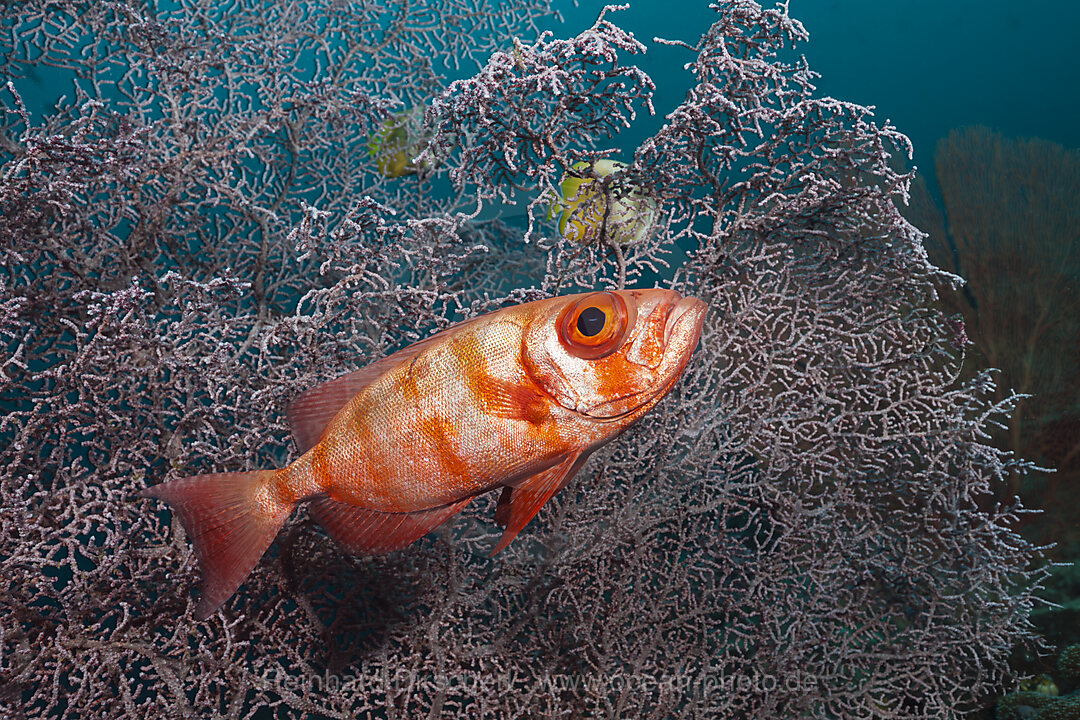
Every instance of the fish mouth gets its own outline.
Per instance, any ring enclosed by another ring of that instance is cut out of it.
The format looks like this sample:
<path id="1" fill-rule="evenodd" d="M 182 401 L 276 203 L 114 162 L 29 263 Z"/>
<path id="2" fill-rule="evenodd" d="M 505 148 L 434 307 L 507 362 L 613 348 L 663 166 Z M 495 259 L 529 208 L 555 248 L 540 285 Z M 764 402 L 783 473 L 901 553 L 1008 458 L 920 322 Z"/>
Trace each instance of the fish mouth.
<path id="1" fill-rule="evenodd" d="M 684 355 L 687 360 L 698 344 L 707 306 L 703 301 L 692 297 L 686 297 L 676 302 L 669 312 L 664 331 L 664 348 L 670 348 L 672 343 L 685 343 Z"/>
<path id="2" fill-rule="evenodd" d="M 664 349 L 657 364 L 644 366 L 656 374 L 657 382 L 651 387 L 580 412 L 591 419 L 603 422 L 618 421 L 667 394 L 681 375 L 699 342 L 707 307 L 706 303 L 693 297 L 681 297 L 677 292 L 670 291 L 670 296 L 666 297 L 651 311 L 650 316 L 657 316 L 657 320 L 663 319 L 662 341 Z"/>

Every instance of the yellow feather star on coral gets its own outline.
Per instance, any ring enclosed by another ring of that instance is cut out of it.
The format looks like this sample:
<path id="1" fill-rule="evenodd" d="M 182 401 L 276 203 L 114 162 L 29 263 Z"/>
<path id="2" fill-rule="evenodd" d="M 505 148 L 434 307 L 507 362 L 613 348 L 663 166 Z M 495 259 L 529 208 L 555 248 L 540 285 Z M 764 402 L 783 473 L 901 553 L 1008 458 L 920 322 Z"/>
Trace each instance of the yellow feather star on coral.
<path id="1" fill-rule="evenodd" d="M 575 163 L 563 177 L 559 190 L 559 195 L 549 207 L 548 220 L 559 214 L 559 231 L 562 236 L 575 242 L 592 242 L 600 240 L 619 245 L 633 244 L 641 241 L 655 228 L 658 212 L 656 199 L 643 188 L 636 185 L 612 183 L 599 188 L 598 180 L 621 172 L 628 166 L 624 163 L 608 159 L 602 159 L 592 163 L 582 161 Z"/>
<path id="2" fill-rule="evenodd" d="M 375 158 L 378 173 L 388 178 L 397 178 L 418 173 L 425 174 L 433 167 L 428 163 L 415 164 L 413 159 L 424 150 L 431 136 L 422 131 L 425 110 L 423 106 L 415 106 L 393 114 L 381 123 L 376 131 L 369 136 L 367 146 L 369 156 Z"/>

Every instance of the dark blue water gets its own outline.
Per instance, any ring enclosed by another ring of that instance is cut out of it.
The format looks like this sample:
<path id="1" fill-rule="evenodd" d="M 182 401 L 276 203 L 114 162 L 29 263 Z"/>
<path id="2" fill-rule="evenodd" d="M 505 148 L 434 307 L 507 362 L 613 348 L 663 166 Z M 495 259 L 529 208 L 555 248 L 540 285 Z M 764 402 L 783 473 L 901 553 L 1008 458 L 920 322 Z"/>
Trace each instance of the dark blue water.
<path id="1" fill-rule="evenodd" d="M 981 123 L 1010 137 L 1040 137 L 1074 148 L 1080 147 L 1080 59 L 1076 35 L 1080 28 L 1080 3 L 1058 0 L 790 0 L 790 14 L 804 23 L 812 38 L 798 49 L 821 76 L 817 84 L 822 94 L 875 107 L 878 121 L 889 120 L 914 141 L 916 165 L 930 170 L 935 142 L 956 127 Z M 608 16 L 650 47 L 639 63 L 657 82 L 656 108 L 659 117 L 639 125 L 620 139 L 622 145 L 655 129 L 684 96 L 690 76 L 681 66 L 691 58 L 690 52 L 651 43 L 655 36 L 694 42 L 715 15 L 705 0 L 631 0 L 631 8 Z M 573 34 L 591 25 L 603 3 L 593 0 L 574 6 L 568 1 L 558 3 L 567 23 L 548 26 L 559 35 Z"/>
<path id="2" fill-rule="evenodd" d="M 959 126 L 982 124 L 1011 137 L 1039 137 L 1078 149 L 1080 142 L 1080 56 L 1075 35 L 1080 28 L 1080 4 L 1066 0 L 899 0 L 870 2 L 866 0 L 790 0 L 790 13 L 810 31 L 810 41 L 798 47 L 821 77 L 818 82 L 820 93 L 876 108 L 878 121 L 890 120 L 914 141 L 916 164 L 929 170 L 935 142 Z M 626 59 L 645 69 L 656 82 L 656 117 L 641 117 L 617 142 L 629 155 L 635 145 L 659 128 L 665 115 L 683 99 L 692 77 L 682 66 L 692 58 L 691 51 L 653 43 L 654 36 L 694 43 L 715 17 L 707 0 L 633 0 L 627 10 L 609 13 L 608 18 L 633 34 L 649 48 L 644 55 Z M 34 71 L 34 82 L 19 85 L 36 119 L 64 94 L 70 95 L 71 73 L 43 67 Z M 590 27 L 605 3 L 598 0 L 555 0 L 565 22 L 549 22 L 542 26 L 565 38 Z"/>

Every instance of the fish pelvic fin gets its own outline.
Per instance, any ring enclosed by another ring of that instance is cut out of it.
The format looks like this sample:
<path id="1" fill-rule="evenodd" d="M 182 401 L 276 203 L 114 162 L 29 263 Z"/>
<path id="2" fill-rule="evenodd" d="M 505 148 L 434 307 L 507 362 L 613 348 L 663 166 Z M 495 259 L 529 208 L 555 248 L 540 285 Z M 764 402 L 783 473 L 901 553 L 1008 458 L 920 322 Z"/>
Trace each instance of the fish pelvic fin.
<path id="1" fill-rule="evenodd" d="M 528 478 L 512 487 L 504 487 L 497 506 L 495 518 L 497 524 L 504 527 L 504 532 L 490 554 L 494 555 L 507 546 L 536 514 L 544 504 L 568 483 L 589 457 L 590 452 L 583 452 L 569 455 L 557 464 Z"/>
<path id="2" fill-rule="evenodd" d="M 265 552 L 295 506 L 296 502 L 278 497 L 273 480 L 279 470 L 198 475 L 149 487 L 141 492 L 141 496 L 157 498 L 169 504 L 191 540 L 202 575 L 201 589 L 202 595 L 194 615 L 196 620 L 204 620 L 219 608 L 240 586 Z"/>

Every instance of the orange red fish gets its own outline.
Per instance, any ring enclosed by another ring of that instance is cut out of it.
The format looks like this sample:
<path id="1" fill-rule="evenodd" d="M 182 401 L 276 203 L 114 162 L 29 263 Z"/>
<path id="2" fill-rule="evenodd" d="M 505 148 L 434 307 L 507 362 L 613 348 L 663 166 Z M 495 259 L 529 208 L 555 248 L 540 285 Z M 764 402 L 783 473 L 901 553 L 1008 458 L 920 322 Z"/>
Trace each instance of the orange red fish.
<path id="1" fill-rule="evenodd" d="M 287 409 L 301 456 L 283 469 L 201 475 L 156 485 L 142 494 L 169 502 L 190 537 L 204 577 L 196 618 L 205 619 L 237 590 L 298 504 L 307 503 L 310 513 L 343 548 L 358 554 L 380 554 L 405 547 L 447 520 L 479 494 L 500 489 L 495 520 L 505 529 L 493 552 L 506 546 L 549 498 L 565 486 L 593 451 L 628 429 L 673 388 L 698 342 L 705 313 L 705 303 L 670 290 L 642 289 L 569 295 L 508 307 L 460 323 L 363 368 L 302 393 Z"/>

